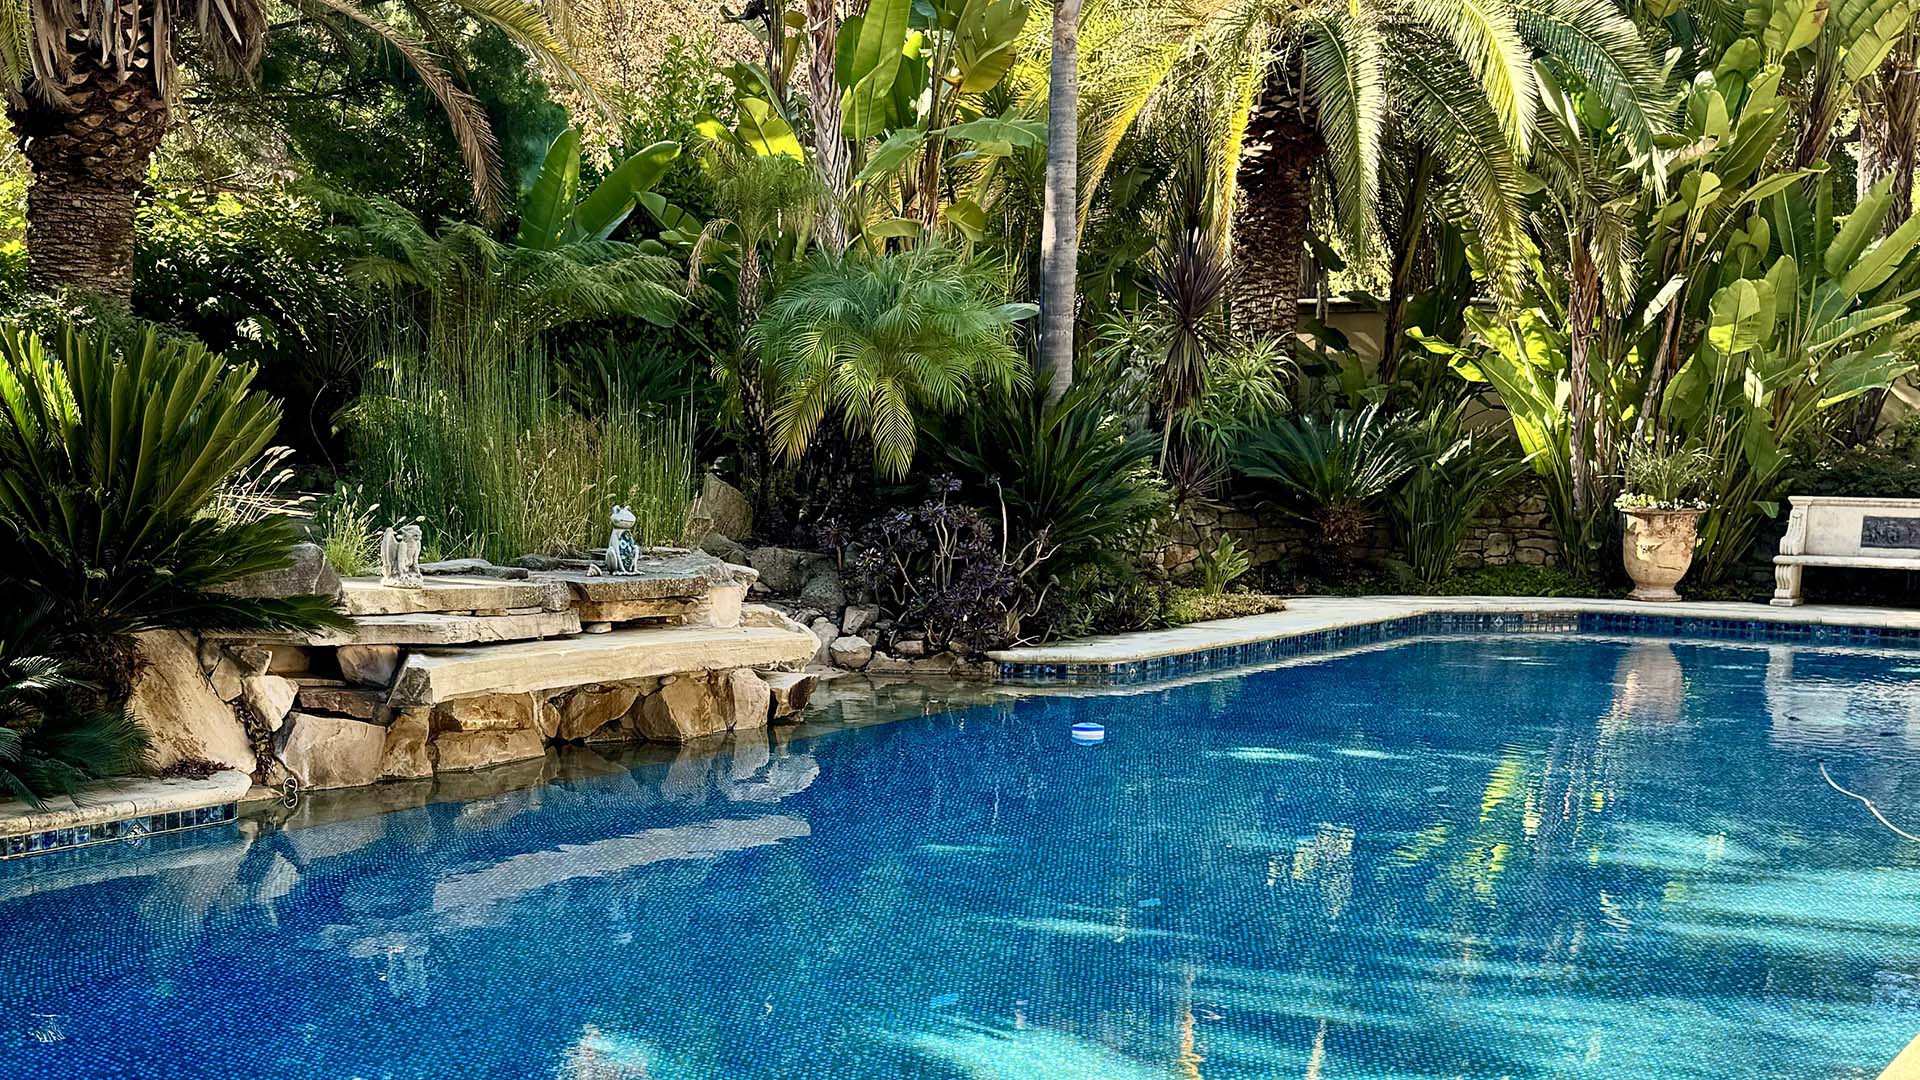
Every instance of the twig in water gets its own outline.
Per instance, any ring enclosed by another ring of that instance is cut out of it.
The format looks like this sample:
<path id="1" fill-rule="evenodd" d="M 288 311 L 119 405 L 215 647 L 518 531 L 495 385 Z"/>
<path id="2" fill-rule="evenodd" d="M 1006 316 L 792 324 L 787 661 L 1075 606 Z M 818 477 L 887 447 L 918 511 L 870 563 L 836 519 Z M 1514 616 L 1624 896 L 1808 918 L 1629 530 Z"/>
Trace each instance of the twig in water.
<path id="1" fill-rule="evenodd" d="M 1910 841 L 1920 843 L 1920 837 L 1905 831 L 1896 826 L 1885 817 L 1873 802 L 1865 797 L 1838 785 L 1829 774 L 1823 761 L 1818 761 L 1819 772 L 1829 785 L 1835 790 L 1864 804 L 1878 821 L 1895 834 Z"/>

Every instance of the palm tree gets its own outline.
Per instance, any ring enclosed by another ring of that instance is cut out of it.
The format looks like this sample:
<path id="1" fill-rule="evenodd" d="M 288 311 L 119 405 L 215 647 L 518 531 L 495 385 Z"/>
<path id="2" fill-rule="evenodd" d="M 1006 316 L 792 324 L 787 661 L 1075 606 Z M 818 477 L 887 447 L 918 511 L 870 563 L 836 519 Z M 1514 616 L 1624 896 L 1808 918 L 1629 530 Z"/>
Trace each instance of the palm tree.
<path id="1" fill-rule="evenodd" d="M 124 299 L 131 294 L 135 200 L 154 153 L 171 124 L 171 105 L 182 61 L 201 62 L 226 75 L 248 78 L 265 51 L 270 31 L 267 0 L 0 0 L 0 81 L 6 92 L 6 110 L 33 174 L 27 208 L 30 281 L 41 287 L 70 287 Z M 499 201 L 497 149 L 483 110 L 422 43 L 353 0 L 293 0 L 305 16 L 374 33 L 404 58 L 447 113 L 472 176 L 476 204 L 489 212 Z M 571 69 L 567 51 L 543 7 L 500 0 L 444 0 L 466 14 L 497 25 L 549 66 L 563 73 Z"/>
<path id="2" fill-rule="evenodd" d="M 821 246 L 833 255 L 843 252 L 848 244 L 848 232 L 844 217 L 850 174 L 850 154 L 842 134 L 841 108 L 834 68 L 839 27 L 836 0 L 807 0 L 807 24 L 811 50 L 809 111 L 814 125 L 813 156 L 823 190 L 821 213 L 816 224 Z"/>
<path id="3" fill-rule="evenodd" d="M 1048 140 L 1041 248 L 1041 368 L 1045 376 L 1048 402 L 1058 402 L 1065 396 L 1073 381 L 1075 307 L 1077 294 L 1079 113 L 1078 42 L 1082 0 L 1057 0 L 1053 9 L 1048 99 Z"/>
<path id="4" fill-rule="evenodd" d="M 1011 325 L 1036 313 L 1033 305 L 996 302 L 997 285 L 950 249 L 931 244 L 874 258 L 816 256 L 770 301 L 754 329 L 752 343 L 766 358 L 764 370 L 775 391 L 771 436 L 790 461 L 801 458 L 823 423 L 836 416 L 846 435 L 870 441 L 876 470 L 893 480 L 907 475 L 917 445 L 916 412 L 955 412 L 967 404 L 971 392 L 982 383 L 1008 388 L 1029 383 L 1026 366 L 1008 340 Z"/>
<path id="5" fill-rule="evenodd" d="M 1428 148 L 1474 215 L 1498 287 L 1516 289 L 1526 248 L 1522 207 L 1537 90 L 1533 61 L 1540 56 L 1558 56 L 1614 103 L 1629 143 L 1650 151 L 1654 130 L 1644 121 L 1661 86 L 1637 84 L 1633 67 L 1608 51 L 1609 31 L 1633 24 L 1611 0 L 1386 0 L 1355 5 L 1347 0 L 1190 0 L 1183 4 L 1098 0 L 1101 9 L 1087 20 L 1098 53 L 1136 58 L 1132 65 L 1095 64 L 1086 94 L 1090 108 L 1082 197 L 1091 191 L 1124 135 L 1158 98 L 1177 93 L 1208 104 L 1209 155 L 1237 270 L 1230 303 L 1240 337 L 1285 337 L 1297 324 L 1301 256 L 1309 235 L 1313 185 L 1324 176 L 1349 254 L 1364 258 L 1375 244 L 1382 149 L 1388 133 Z"/>

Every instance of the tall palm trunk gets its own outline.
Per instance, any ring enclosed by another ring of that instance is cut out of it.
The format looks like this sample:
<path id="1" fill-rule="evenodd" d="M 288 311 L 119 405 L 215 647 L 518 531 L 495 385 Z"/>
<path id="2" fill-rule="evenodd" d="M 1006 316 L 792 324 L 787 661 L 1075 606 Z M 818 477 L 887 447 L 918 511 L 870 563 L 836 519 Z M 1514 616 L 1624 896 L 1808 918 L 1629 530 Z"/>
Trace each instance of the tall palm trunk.
<path id="1" fill-rule="evenodd" d="M 1288 64 L 1282 59 L 1272 64 L 1249 117 L 1237 174 L 1238 199 L 1233 218 L 1233 262 L 1237 266 L 1230 306 L 1237 333 L 1245 339 L 1287 341 L 1296 332 L 1304 283 L 1303 262 L 1309 236 L 1312 171 L 1326 146 L 1293 87 Z"/>
<path id="2" fill-rule="evenodd" d="M 27 238 L 30 283 L 41 288 L 71 288 L 127 299 L 132 287 L 135 203 L 151 160 L 168 126 L 168 105 L 157 83 L 150 6 L 142 5 L 141 48 L 123 74 L 99 63 L 99 52 L 82 34 L 68 34 L 54 47 L 70 51 L 71 74 L 60 89 L 65 101 L 55 105 L 33 90 L 7 106 L 7 113 L 33 174 L 27 197 Z"/>
<path id="3" fill-rule="evenodd" d="M 1911 218 L 1920 136 L 1920 70 L 1916 69 L 1915 44 L 1909 36 L 1894 48 L 1869 86 L 1862 88 L 1857 188 L 1862 197 L 1883 181 L 1889 181 L 1893 203 L 1883 229 L 1889 233 Z M 1871 440 L 1878 431 L 1888 392 L 1884 389 L 1867 392 L 1860 401 L 1846 436 L 1853 445 L 1862 445 Z"/>
<path id="4" fill-rule="evenodd" d="M 1058 0 L 1053 10 L 1049 97 L 1048 142 L 1041 250 L 1041 366 L 1049 401 L 1057 401 L 1066 395 L 1073 381 L 1075 308 L 1077 292 L 1078 224 L 1078 35 L 1081 0 Z"/>
<path id="5" fill-rule="evenodd" d="M 814 126 L 815 163 L 825 190 L 823 213 L 819 216 L 817 229 L 821 245 L 834 255 L 844 252 L 849 242 L 845 216 L 850 167 L 848 147 L 842 133 L 842 118 L 835 72 L 835 54 L 839 23 L 835 0 L 807 0 L 807 17 L 811 51 L 810 78 L 810 111 Z"/>

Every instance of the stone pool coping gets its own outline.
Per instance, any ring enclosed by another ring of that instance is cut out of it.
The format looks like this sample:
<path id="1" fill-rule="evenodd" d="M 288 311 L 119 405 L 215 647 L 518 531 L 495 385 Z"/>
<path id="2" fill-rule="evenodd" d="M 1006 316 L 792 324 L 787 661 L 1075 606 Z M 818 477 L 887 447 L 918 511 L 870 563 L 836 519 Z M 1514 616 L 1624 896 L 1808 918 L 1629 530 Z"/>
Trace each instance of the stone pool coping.
<path id="1" fill-rule="evenodd" d="M 0 859 L 15 858 L 234 821 L 237 802 L 247 794 L 252 782 L 247 774 L 229 769 L 205 779 L 122 778 L 85 784 L 76 797 L 48 798 L 45 809 L 36 811 L 20 803 L 0 807 Z"/>
<path id="2" fill-rule="evenodd" d="M 1920 1036 L 1916 1036 L 1912 1043 L 1896 1058 L 1880 1076 L 1878 1080 L 1920 1080 Z"/>
<path id="3" fill-rule="evenodd" d="M 1784 608 L 1749 602 L 1650 603 L 1608 598 L 1446 597 L 1294 597 L 1283 612 L 1194 624 L 1169 630 L 1109 635 L 1070 642 L 989 652 L 1001 682 L 1041 681 L 1116 682 L 1190 674 L 1196 670 L 1233 668 L 1281 658 L 1262 647 L 1319 634 L 1322 649 L 1360 642 L 1346 639 L 1368 628 L 1435 615 L 1440 626 L 1407 630 L 1444 629 L 1457 618 L 1456 630 L 1503 629 L 1577 632 L 1581 616 L 1621 623 L 1613 629 L 1636 623 L 1658 633 L 1734 636 L 1742 630 L 1779 632 L 1781 639 L 1858 644 L 1883 640 L 1920 644 L 1920 610 L 1821 605 Z"/>

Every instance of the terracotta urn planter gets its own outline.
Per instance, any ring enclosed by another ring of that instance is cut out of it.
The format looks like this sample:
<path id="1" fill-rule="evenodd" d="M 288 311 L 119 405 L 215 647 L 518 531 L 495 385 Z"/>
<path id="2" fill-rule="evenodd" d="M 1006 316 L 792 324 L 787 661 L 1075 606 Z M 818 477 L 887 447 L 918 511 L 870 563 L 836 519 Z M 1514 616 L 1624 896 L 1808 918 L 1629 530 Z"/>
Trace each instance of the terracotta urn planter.
<path id="1" fill-rule="evenodd" d="M 1682 599 L 1673 586 L 1682 579 L 1693 561 L 1700 510 L 1631 509 L 1623 511 L 1625 519 L 1622 541 L 1622 552 L 1625 568 L 1634 585 L 1630 598 L 1643 601 L 1675 601 Z"/>

